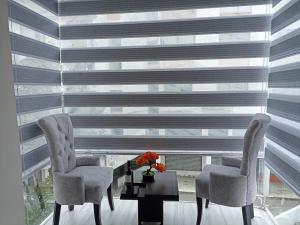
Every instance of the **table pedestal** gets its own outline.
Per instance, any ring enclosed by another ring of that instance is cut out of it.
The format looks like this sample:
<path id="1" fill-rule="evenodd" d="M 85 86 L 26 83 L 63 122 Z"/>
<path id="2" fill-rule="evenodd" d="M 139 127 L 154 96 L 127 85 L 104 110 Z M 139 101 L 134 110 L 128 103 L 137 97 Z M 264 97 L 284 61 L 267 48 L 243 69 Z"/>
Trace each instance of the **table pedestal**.
<path id="1" fill-rule="evenodd" d="M 141 225 L 143 221 L 144 222 L 160 222 L 161 225 L 163 225 L 163 201 L 158 199 L 149 199 L 145 198 L 147 199 L 139 199 L 138 202 L 138 224 Z"/>

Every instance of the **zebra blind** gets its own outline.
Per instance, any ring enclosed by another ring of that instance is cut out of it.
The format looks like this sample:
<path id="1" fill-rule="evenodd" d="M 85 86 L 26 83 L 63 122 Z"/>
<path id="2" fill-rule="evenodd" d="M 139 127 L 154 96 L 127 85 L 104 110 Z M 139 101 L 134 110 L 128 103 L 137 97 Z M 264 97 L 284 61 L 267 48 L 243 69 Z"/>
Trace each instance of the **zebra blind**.
<path id="1" fill-rule="evenodd" d="M 12 0 L 8 1 L 9 19 L 9 24 L 11 35 L 11 41 L 13 68 L 17 106 L 18 119 L 22 159 L 22 168 L 24 177 L 41 168 L 49 163 L 49 155 L 46 143 L 41 131 L 36 125 L 36 121 L 40 118 L 49 114 L 62 112 L 61 82 L 60 61 L 59 34 L 58 15 L 58 3 L 53 0 L 42 1 L 38 0 L 34 1 L 28 1 Z"/>
<path id="2" fill-rule="evenodd" d="M 275 1 L 276 6 L 274 8 L 275 12 L 272 19 L 272 41 L 270 53 L 270 64 L 269 87 L 270 95 L 268 101 L 268 113 L 272 114 L 273 122 L 267 134 L 268 141 L 265 154 L 265 161 L 271 170 L 300 196 L 300 78 L 299 71 L 300 67 L 299 52 L 300 47 L 299 40 L 300 28 L 299 24 L 300 20 L 300 1 Z"/>
<path id="3" fill-rule="evenodd" d="M 267 65 L 269 50 L 268 33 L 270 29 L 269 0 L 242 1 L 238 0 L 190 0 L 186 1 L 172 0 L 159 1 L 135 0 L 124 1 L 120 0 L 100 1 L 93 1 L 63 1 L 59 3 L 61 51 L 62 70 L 64 89 L 64 110 L 71 114 L 75 129 L 75 145 L 78 150 L 91 152 L 132 153 L 149 149 L 154 149 L 167 154 L 182 152 L 194 154 L 205 153 L 211 154 L 236 153 L 242 151 L 244 130 L 255 112 L 264 112 L 267 98 L 266 85 L 268 72 Z"/>

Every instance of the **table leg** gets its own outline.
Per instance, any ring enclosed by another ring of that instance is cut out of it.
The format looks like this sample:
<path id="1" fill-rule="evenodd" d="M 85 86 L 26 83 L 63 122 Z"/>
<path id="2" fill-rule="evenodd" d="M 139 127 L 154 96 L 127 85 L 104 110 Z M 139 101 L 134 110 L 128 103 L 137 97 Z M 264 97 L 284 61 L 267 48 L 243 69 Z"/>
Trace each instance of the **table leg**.
<path id="1" fill-rule="evenodd" d="M 159 222 L 163 225 L 163 202 L 162 200 L 152 199 L 139 199 L 138 202 L 138 224 L 141 225 L 141 222 Z"/>

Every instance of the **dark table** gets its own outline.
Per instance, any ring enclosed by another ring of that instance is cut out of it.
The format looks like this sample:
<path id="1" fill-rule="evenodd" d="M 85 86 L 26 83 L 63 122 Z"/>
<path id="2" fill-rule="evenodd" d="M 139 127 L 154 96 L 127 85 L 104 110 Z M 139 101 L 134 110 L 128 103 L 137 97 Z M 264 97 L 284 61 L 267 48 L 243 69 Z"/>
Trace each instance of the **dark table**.
<path id="1" fill-rule="evenodd" d="M 120 198 L 122 200 L 138 200 L 138 224 L 141 225 L 142 222 L 159 222 L 163 225 L 163 201 L 179 201 L 179 194 L 178 187 L 177 176 L 175 171 L 169 171 L 162 173 L 157 173 L 155 176 L 155 181 L 152 183 L 146 183 L 143 185 L 141 171 L 134 171 L 134 183 L 139 184 L 135 188 L 134 192 L 127 190 L 126 186 L 123 187 Z"/>

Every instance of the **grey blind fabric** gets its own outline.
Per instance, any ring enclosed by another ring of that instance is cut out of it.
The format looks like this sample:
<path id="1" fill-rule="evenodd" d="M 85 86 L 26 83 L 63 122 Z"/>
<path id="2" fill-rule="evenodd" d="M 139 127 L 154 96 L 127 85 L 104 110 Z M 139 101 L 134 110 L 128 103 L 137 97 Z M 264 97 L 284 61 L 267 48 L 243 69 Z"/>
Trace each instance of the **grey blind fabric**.
<path id="1" fill-rule="evenodd" d="M 24 84 L 31 85 L 48 85 L 59 86 L 61 83 L 61 76 L 60 71 L 48 69 L 40 68 L 29 67 L 27 66 L 14 65 L 13 68 L 14 76 L 15 80 L 15 84 L 20 84 L 20 85 Z"/>
<path id="2" fill-rule="evenodd" d="M 60 53 L 59 48 L 28 38 L 18 34 L 12 33 L 11 36 L 11 46 L 13 53 L 15 53 L 23 55 L 32 57 L 37 58 L 59 62 L 60 60 Z"/>
<path id="3" fill-rule="evenodd" d="M 271 28 L 272 26 L 271 32 L 272 30 L 272 33 L 278 32 L 280 30 L 286 27 L 296 21 L 300 18 L 300 2 L 297 0 L 291 0 L 283 7 L 273 15 L 272 23 Z"/>
<path id="4" fill-rule="evenodd" d="M 266 16 L 243 16 L 239 17 L 232 17 L 201 19 L 183 20 L 165 21 L 143 22 L 117 23 L 105 24 L 75 25 L 60 26 L 60 34 L 61 39 L 76 39 L 111 38 L 140 37 L 163 36 L 196 34 L 210 34 L 227 33 L 250 32 L 256 32 L 268 30 L 270 25 L 270 17 Z"/>
<path id="5" fill-rule="evenodd" d="M 58 0 L 32 0 L 35 2 L 45 8 L 49 11 L 57 15 L 58 15 Z"/>
<path id="6" fill-rule="evenodd" d="M 43 16 L 23 6 L 18 3 L 13 1 L 9 1 L 8 3 L 9 7 L 9 16 L 11 19 L 28 27 L 55 38 L 58 38 L 59 34 L 58 24 Z"/>
<path id="7" fill-rule="evenodd" d="M 194 152 L 196 150 L 206 152 L 210 152 L 212 155 L 215 152 L 226 152 L 227 151 L 231 153 L 240 151 L 243 146 L 243 137 L 199 137 L 195 138 L 189 137 L 154 137 L 148 136 L 134 137 L 130 136 L 114 137 L 110 137 L 102 136 L 101 138 L 97 137 L 77 137 L 75 140 L 75 145 L 80 149 L 92 149 L 123 150 L 123 152 L 141 149 L 148 149 L 150 144 L 150 148 L 157 149 L 166 153 L 171 152 L 174 154 L 177 152 L 185 152 L 187 155 L 190 151 Z"/>
<path id="8" fill-rule="evenodd" d="M 281 7 L 274 15 L 272 21 L 272 32 L 274 36 L 271 48 L 271 65 L 269 79 L 269 85 L 270 95 L 268 101 L 268 107 L 267 111 L 272 115 L 273 121 L 268 131 L 267 136 L 268 139 L 265 156 L 265 161 L 274 174 L 275 174 L 293 190 L 300 196 L 300 135 L 300 116 L 299 61 L 299 44 L 298 42 L 300 29 L 298 25 L 292 26 L 292 24 L 300 19 L 299 14 L 300 1 L 291 0 Z M 284 29 L 289 26 L 291 29 Z"/>
<path id="9" fill-rule="evenodd" d="M 64 98 L 65 106 L 68 107 L 72 107 L 76 106 L 79 107 L 112 106 L 110 107 L 117 106 L 126 107 L 135 106 L 164 106 L 168 107 L 177 106 L 262 106 L 266 104 L 266 99 L 267 95 L 263 92 L 260 93 L 256 92 L 224 92 L 216 93 L 207 92 L 203 93 L 179 93 L 171 93 L 155 94 L 151 93 L 143 94 L 144 93 L 124 94 L 65 94 Z"/>
<path id="10" fill-rule="evenodd" d="M 269 87 L 272 88 L 299 88 L 300 86 L 300 75 L 299 77 L 300 69 L 300 63 L 294 63 L 289 65 L 281 66 L 277 67 L 270 70 L 269 79 Z"/>
<path id="11" fill-rule="evenodd" d="M 75 128 L 142 128 L 146 127 L 151 128 L 182 128 L 209 129 L 232 128 L 242 129 L 246 127 L 252 118 L 252 115 L 243 114 L 234 116 L 225 114 L 223 115 L 218 114 L 216 115 L 174 115 L 170 114 L 168 115 L 103 115 L 99 116 L 83 115 L 75 115 L 71 117 L 72 123 Z M 32 128 L 32 133 L 36 132 L 35 128 Z"/>
<path id="12" fill-rule="evenodd" d="M 167 46 L 163 47 L 159 46 L 147 47 L 132 47 L 110 48 L 69 49 L 63 49 L 61 52 L 62 62 L 68 63 L 83 62 L 103 62 L 134 61 L 144 61 L 167 60 L 180 60 L 213 59 L 238 58 L 247 58 L 266 57 L 268 56 L 269 44 L 264 42 L 252 43 L 215 44 L 181 45 L 183 46 Z"/>
<path id="13" fill-rule="evenodd" d="M 248 83 L 267 81 L 268 77 L 268 69 L 265 67 L 234 67 L 236 68 L 220 67 L 222 68 L 206 69 L 172 69 L 142 70 L 132 70 L 116 71 L 112 70 L 96 71 L 86 71 L 82 72 L 72 71 L 64 71 L 63 82 L 66 85 L 110 85 L 133 84 L 174 84 L 221 83 Z"/>
<path id="14" fill-rule="evenodd" d="M 43 140 L 42 132 L 36 125 L 36 120 L 43 116 L 48 115 L 54 112 L 61 112 L 62 104 L 62 97 L 60 92 L 61 80 L 61 74 L 59 66 L 60 60 L 60 50 L 58 46 L 59 34 L 59 25 L 54 19 L 58 12 L 58 2 L 53 0 L 17 1 L 12 0 L 8 2 L 8 11 L 11 36 L 11 42 L 14 80 L 16 93 L 16 98 L 22 159 L 22 163 L 23 177 L 43 167 L 49 163 L 47 146 Z M 44 12 L 49 11 L 49 13 Z"/>
<path id="15" fill-rule="evenodd" d="M 209 8 L 218 7 L 229 7 L 240 6 L 259 5 L 266 4 L 270 3 L 270 0 L 253 0 L 249 1 L 241 0 L 184 0 L 186 1 L 178 0 L 154 0 L 150 1 L 146 0 L 129 0 L 125 1 L 121 0 L 106 0 L 102 1 L 93 0 L 89 1 L 64 1 L 60 3 L 60 15 L 64 16 L 79 15 L 98 14 L 121 13 L 136 12 L 159 11 L 167 10 L 184 9 Z"/>
<path id="16" fill-rule="evenodd" d="M 51 95 L 45 94 L 43 95 L 31 95 L 21 96 L 17 97 L 17 112 L 20 113 L 26 113 L 40 111 L 53 108 L 57 108 L 61 106 L 61 95 L 59 94 L 53 94 Z"/>
<path id="17" fill-rule="evenodd" d="M 62 41 L 61 60 L 63 65 L 64 103 L 65 111 L 70 113 L 75 129 L 75 145 L 77 149 L 89 152 L 130 153 L 152 149 L 171 154 L 180 153 L 193 154 L 206 153 L 217 154 L 221 152 L 230 153 L 238 153 L 242 150 L 244 129 L 255 112 L 262 112 L 267 103 L 267 95 L 264 85 L 268 78 L 268 69 L 265 62 L 269 54 L 269 41 L 266 34 L 270 31 L 271 19 L 267 9 L 270 2 L 265 0 L 246 1 L 234 0 L 196 0 L 181 1 L 175 0 L 156 1 L 136 0 L 125 1 L 112 0 L 108 1 L 60 1 L 59 12 L 63 23 L 60 27 L 60 37 Z"/>
<path id="18" fill-rule="evenodd" d="M 281 2 L 281 0 L 273 0 L 273 6 L 275 6 Z"/>

